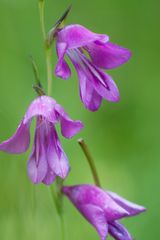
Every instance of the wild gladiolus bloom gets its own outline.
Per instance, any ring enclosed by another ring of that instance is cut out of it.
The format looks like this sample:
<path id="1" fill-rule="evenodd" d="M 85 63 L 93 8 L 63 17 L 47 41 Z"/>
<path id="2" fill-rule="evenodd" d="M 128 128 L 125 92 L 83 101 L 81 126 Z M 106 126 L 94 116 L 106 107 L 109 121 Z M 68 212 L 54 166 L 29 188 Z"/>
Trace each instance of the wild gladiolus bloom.
<path id="1" fill-rule="evenodd" d="M 50 97 L 46 96 L 41 96 L 34 100 L 29 107 L 15 134 L 9 139 L 5 141 L 0 144 L 0 150 L 10 153 L 17 154 L 27 151 L 30 143 L 30 126 L 32 118 L 36 116 L 36 124 L 34 142 L 32 152 L 29 159 L 28 164 L 28 174 L 32 182 L 36 184 L 43 182 L 43 183 L 48 185 L 52 183 L 57 175 L 64 179 L 67 175 L 69 171 L 69 165 L 66 154 L 63 150 L 56 131 L 55 127 L 56 123 L 60 122 L 62 135 L 67 138 L 70 138 L 80 131 L 83 126 L 80 121 L 74 121 L 66 114 L 64 110 L 55 100 Z"/>
<path id="2" fill-rule="evenodd" d="M 130 202 L 119 196 L 115 193 L 111 192 L 107 192 L 93 185 L 79 185 L 75 186 L 67 186 L 63 187 L 63 193 L 68 196 L 71 201 L 84 217 L 94 226 L 97 231 L 99 235 L 101 240 L 105 240 L 109 233 L 115 240 L 132 240 L 132 238 L 125 227 L 118 222 L 119 219 L 126 217 L 133 216 L 145 211 L 145 208 L 136 204 Z"/>
<path id="3" fill-rule="evenodd" d="M 57 41 L 56 45 L 58 58 L 58 62 L 55 70 L 55 74 L 59 77 L 66 79 L 70 78 L 71 73 L 70 69 L 68 65 L 64 59 L 65 54 L 69 57 L 73 64 L 77 72 L 79 80 L 80 96 L 82 101 L 87 108 L 92 111 L 96 111 L 100 106 L 103 98 L 107 99 L 108 101 L 115 102 L 119 100 L 119 92 L 117 87 L 110 75 L 106 74 L 102 69 L 112 69 L 117 67 L 123 64 L 128 61 L 131 56 L 131 52 L 129 50 L 109 42 L 109 38 L 107 35 L 99 34 L 94 33 L 84 27 L 80 25 L 70 25 L 65 27 L 57 33 Z"/>

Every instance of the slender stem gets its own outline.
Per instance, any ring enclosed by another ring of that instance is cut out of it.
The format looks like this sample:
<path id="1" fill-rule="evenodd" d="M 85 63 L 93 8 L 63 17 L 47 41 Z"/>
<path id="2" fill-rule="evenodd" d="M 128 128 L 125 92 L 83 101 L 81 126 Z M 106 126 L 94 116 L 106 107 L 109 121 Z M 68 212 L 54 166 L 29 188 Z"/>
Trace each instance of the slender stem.
<path id="1" fill-rule="evenodd" d="M 39 6 L 40 20 L 41 29 L 43 37 L 44 42 L 46 39 L 45 22 L 44 24 L 44 12 L 45 0 L 39 0 L 38 3 L 39 1 Z"/>
<path id="2" fill-rule="evenodd" d="M 59 208 L 56 194 L 53 188 L 52 187 L 51 185 L 49 188 L 49 191 L 50 189 L 52 199 L 57 211 L 58 214 L 59 212 Z"/>
<path id="3" fill-rule="evenodd" d="M 96 167 L 94 162 L 93 157 L 92 157 L 87 145 L 83 139 L 79 139 L 78 142 L 84 153 L 89 164 L 92 174 L 95 184 L 99 187 L 101 187 L 100 181 L 98 175 Z"/>
<path id="4" fill-rule="evenodd" d="M 40 0 L 38 1 L 39 3 L 40 22 L 41 28 L 43 38 L 45 54 L 46 62 L 47 74 L 48 90 L 48 95 L 51 95 L 52 87 L 52 72 L 51 55 L 51 47 L 48 43 L 47 38 L 45 27 L 44 18 L 44 12 L 45 0 Z"/>
<path id="5" fill-rule="evenodd" d="M 61 234 L 62 240 L 65 240 L 65 226 L 63 216 L 61 213 L 60 219 L 61 223 L 60 221 L 61 225 Z"/>
<path id="6" fill-rule="evenodd" d="M 62 195 L 63 180 L 59 177 L 57 177 L 56 180 L 57 192 L 57 196 L 59 207 L 59 213 L 61 228 L 61 234 L 62 240 L 65 240 L 65 228 L 63 216 L 63 193 Z"/>
<path id="7" fill-rule="evenodd" d="M 33 229 L 33 233 L 34 239 L 37 239 L 37 229 L 36 220 L 35 222 L 37 208 L 36 205 L 36 189 L 34 184 L 32 187 L 32 199 L 31 203 L 32 211 L 32 223 L 34 227 L 31 229 Z"/>
<path id="8" fill-rule="evenodd" d="M 44 10 L 45 0 L 38 0 L 39 9 L 40 19 L 41 29 L 43 37 L 44 46 L 46 62 L 47 73 L 48 91 L 48 95 L 51 95 L 52 87 L 52 73 L 51 54 L 51 46 L 48 42 L 48 41 L 45 28 L 44 14 Z M 57 186 L 56 193 L 52 188 L 50 185 L 51 196 L 52 194 L 52 199 L 56 208 L 57 212 L 59 216 L 61 227 L 62 240 L 65 240 L 64 229 L 64 225 L 63 218 L 62 214 L 63 214 L 62 208 L 63 208 L 62 198 L 63 196 L 61 192 L 62 182 L 58 181 L 57 180 L 56 185 Z"/>

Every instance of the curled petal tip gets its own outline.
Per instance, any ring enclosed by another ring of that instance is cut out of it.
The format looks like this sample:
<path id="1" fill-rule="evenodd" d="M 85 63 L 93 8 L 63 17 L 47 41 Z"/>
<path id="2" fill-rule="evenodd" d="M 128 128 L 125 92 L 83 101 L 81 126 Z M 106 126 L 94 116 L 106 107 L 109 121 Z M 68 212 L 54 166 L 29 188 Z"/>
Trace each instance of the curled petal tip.
<path id="1" fill-rule="evenodd" d="M 113 200 L 123 208 L 129 213 L 129 216 L 133 216 L 141 213 L 147 210 L 146 209 L 146 208 L 142 206 L 131 202 L 122 197 L 117 194 L 113 192 L 107 192 Z"/>
<path id="2" fill-rule="evenodd" d="M 133 54 L 131 50 L 127 49 L 126 50 L 126 59 L 129 60 L 132 56 Z"/>
<path id="3" fill-rule="evenodd" d="M 113 95 L 112 102 L 119 102 L 120 100 L 120 95 L 118 94 L 114 96 Z"/>
<path id="4" fill-rule="evenodd" d="M 12 137 L 5 141 L 1 143 L 0 144 L 0 151 L 9 152 L 7 153 L 17 154 L 25 152 L 28 150 L 30 142 L 30 130 L 29 132 L 30 123 L 26 124 L 25 125 L 24 120 L 22 120 L 17 129 L 15 133 Z"/>
<path id="5" fill-rule="evenodd" d="M 62 80 L 66 80 L 70 77 L 71 73 L 71 72 L 68 66 L 66 64 L 65 67 L 63 63 L 63 67 L 57 65 L 55 71 L 55 75 L 58 77 L 64 79 Z"/>
<path id="6" fill-rule="evenodd" d="M 141 206 L 141 208 L 139 212 L 139 213 L 144 212 L 148 211 L 147 210 L 145 207 Z"/>
<path id="7" fill-rule="evenodd" d="M 68 128 L 69 131 L 65 134 L 66 137 L 70 139 L 71 138 L 76 134 L 80 132 L 84 127 L 83 123 L 80 121 L 78 120 L 74 122 L 73 123 L 72 129 L 69 130 Z"/>

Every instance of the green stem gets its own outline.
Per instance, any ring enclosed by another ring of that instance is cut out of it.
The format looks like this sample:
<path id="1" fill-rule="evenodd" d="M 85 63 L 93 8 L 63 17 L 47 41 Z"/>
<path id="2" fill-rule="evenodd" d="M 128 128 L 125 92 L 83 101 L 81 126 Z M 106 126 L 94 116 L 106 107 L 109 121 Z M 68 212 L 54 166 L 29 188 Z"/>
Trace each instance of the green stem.
<path id="1" fill-rule="evenodd" d="M 33 233 L 34 239 L 37 239 L 37 228 L 36 221 L 35 221 L 37 209 L 36 202 L 36 189 L 34 184 L 32 187 L 32 198 L 31 202 L 32 212 L 32 225 L 35 226 L 31 229 L 33 229 Z"/>
<path id="2" fill-rule="evenodd" d="M 50 188 L 50 189 L 53 202 L 56 208 L 57 212 L 59 216 L 60 223 L 61 233 L 61 239 L 64 240 L 65 240 L 65 228 L 63 216 L 63 202 L 62 200 L 63 196 L 60 189 L 60 192 L 58 186 L 59 185 L 57 182 L 57 191 L 55 192 L 53 188 L 52 187 L 51 185 Z"/>
<path id="3" fill-rule="evenodd" d="M 62 213 L 60 217 L 61 231 L 61 236 L 62 240 L 65 240 L 65 226 L 64 221 Z"/>
<path id="4" fill-rule="evenodd" d="M 92 174 L 95 184 L 99 187 L 101 187 L 100 181 L 98 175 L 96 167 L 92 156 L 89 150 L 87 145 L 83 139 L 79 139 L 78 142 L 82 149 L 85 155 L 90 167 Z"/>
<path id="5" fill-rule="evenodd" d="M 39 1 L 39 6 L 40 20 L 41 29 L 43 37 L 44 42 L 46 39 L 45 22 L 44 24 L 44 12 L 45 0 L 39 0 L 38 3 Z"/>
<path id="6" fill-rule="evenodd" d="M 52 87 L 52 72 L 51 55 L 51 47 L 48 43 L 47 38 L 45 27 L 44 18 L 44 12 L 45 0 L 40 0 L 38 1 L 39 3 L 40 22 L 41 28 L 43 38 L 45 54 L 46 62 L 47 74 L 48 90 L 48 95 L 51 95 Z"/>
<path id="7" fill-rule="evenodd" d="M 52 87 L 52 73 L 51 54 L 51 46 L 48 42 L 45 28 L 44 17 L 44 12 L 45 0 L 38 0 L 39 6 L 40 19 L 41 29 L 43 37 L 44 48 L 45 52 L 46 63 L 47 73 L 48 91 L 48 95 L 51 95 Z M 61 192 L 62 182 L 58 181 L 56 183 L 56 193 L 54 190 L 50 185 L 51 196 L 52 194 L 52 199 L 56 208 L 57 212 L 59 216 L 61 228 L 62 240 L 65 240 L 64 229 L 63 213 L 62 211 L 63 205 L 62 198 L 63 196 Z"/>
<path id="8" fill-rule="evenodd" d="M 49 188 L 49 191 L 50 189 L 52 199 L 54 204 L 56 208 L 57 213 L 59 213 L 59 208 L 56 194 L 53 188 L 52 187 L 51 185 Z"/>

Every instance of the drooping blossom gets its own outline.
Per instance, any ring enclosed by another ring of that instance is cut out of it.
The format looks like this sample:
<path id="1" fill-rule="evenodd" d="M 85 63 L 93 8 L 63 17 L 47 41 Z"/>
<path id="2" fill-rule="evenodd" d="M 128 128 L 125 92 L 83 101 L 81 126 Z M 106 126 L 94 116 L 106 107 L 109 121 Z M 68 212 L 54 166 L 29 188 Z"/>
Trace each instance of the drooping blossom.
<path id="1" fill-rule="evenodd" d="M 133 216 L 145 211 L 145 208 L 136 204 L 132 203 L 121 197 L 115 193 L 111 192 L 107 192 L 98 187 L 91 185 L 77 185 L 75 186 L 66 186 L 62 188 L 63 192 L 71 201 L 83 216 L 87 219 L 90 224 L 92 224 L 97 231 L 99 235 L 101 240 L 105 240 L 109 234 L 116 240 L 132 240 L 131 236 L 125 227 L 117 221 L 122 218 L 127 217 Z"/>
<path id="2" fill-rule="evenodd" d="M 65 27 L 57 33 L 57 37 L 56 46 L 58 58 L 58 62 L 56 66 L 55 73 L 60 78 L 67 79 L 71 76 L 71 71 L 67 63 L 64 59 L 65 55 L 69 57 L 75 68 L 79 79 L 80 97 L 86 108 L 92 111 L 96 111 L 100 106 L 103 98 L 109 101 L 113 102 L 117 102 L 119 99 L 119 92 L 117 87 L 111 76 L 105 73 L 103 69 L 112 69 L 117 67 L 123 64 L 129 60 L 131 56 L 131 52 L 127 49 L 119 46 L 110 42 L 109 43 L 109 38 L 107 35 L 94 33 L 82 26 L 77 24 L 75 25 L 69 25 Z"/>
<path id="3" fill-rule="evenodd" d="M 80 121 L 74 121 L 71 119 L 69 117 L 62 107 L 53 99 L 47 96 L 42 96 L 35 99 L 30 105 L 16 132 L 12 137 L 5 141 L 0 144 L 0 150 L 10 153 L 17 154 L 25 152 L 29 148 L 30 140 L 30 127 L 32 119 L 34 116 L 36 119 L 35 136 L 32 151 L 28 161 L 28 174 L 30 178 L 33 183 L 37 184 L 42 182 L 47 185 L 51 184 L 54 180 L 56 176 L 60 176 L 63 180 L 66 177 L 69 171 L 69 165 L 67 157 L 63 150 L 55 128 L 56 123 L 60 122 L 62 135 L 66 138 L 70 138 L 80 131 L 83 126 Z"/>

